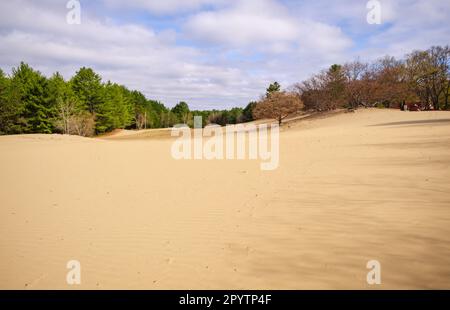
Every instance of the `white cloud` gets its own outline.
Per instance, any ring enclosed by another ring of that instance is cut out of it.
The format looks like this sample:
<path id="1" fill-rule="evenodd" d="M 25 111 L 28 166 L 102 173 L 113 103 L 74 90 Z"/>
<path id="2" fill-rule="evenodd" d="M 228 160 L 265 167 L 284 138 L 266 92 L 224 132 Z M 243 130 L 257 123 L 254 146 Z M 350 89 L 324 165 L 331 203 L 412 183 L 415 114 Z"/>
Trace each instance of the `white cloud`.
<path id="1" fill-rule="evenodd" d="M 110 22 L 96 20 L 84 13 L 81 25 L 68 25 L 65 21 L 65 11 L 51 5 L 43 10 L 37 3 L 17 1 L 0 4 L 1 17 L 0 48 L 0 67 L 7 70 L 21 61 L 27 62 L 47 75 L 59 70 L 68 79 L 80 66 L 90 66 L 100 73 L 104 79 L 125 84 L 129 87 L 141 90 L 151 98 L 161 100 L 170 105 L 182 100 L 191 100 L 194 107 L 221 105 L 234 105 L 241 104 L 255 93 L 253 89 L 238 95 L 232 94 L 226 89 L 236 89 L 247 84 L 246 74 L 235 68 L 204 64 L 200 60 L 203 56 L 200 50 L 190 47 L 176 46 L 172 40 L 167 40 L 167 34 L 174 36 L 169 30 L 158 34 L 146 27 L 128 24 L 120 25 Z"/>
<path id="2" fill-rule="evenodd" d="M 129 0 L 125 1 L 121 0 L 102 0 L 107 6 L 115 8 L 137 8 L 144 9 L 152 13 L 163 15 L 166 14 L 173 14 L 182 12 L 186 12 L 201 8 L 207 5 L 212 6 L 222 5 L 228 1 L 226 0 Z M 234 0 L 227 0 L 232 1 Z"/>
<path id="3" fill-rule="evenodd" d="M 434 0 L 423 1 L 415 0 L 409 1 L 401 0 L 393 2 L 384 0 L 382 6 L 383 18 L 384 22 L 390 25 L 387 29 L 370 37 L 366 49 L 373 54 L 390 54 L 399 57 L 416 49 L 426 49 L 433 45 L 444 45 L 450 43 L 450 29 L 448 20 L 450 15 L 450 2 L 446 1 Z"/>
<path id="4" fill-rule="evenodd" d="M 274 44 L 294 41 L 298 36 L 298 29 L 296 23 L 286 16 L 275 16 L 271 14 L 271 7 L 267 1 L 255 2 L 255 6 L 249 5 L 249 2 L 242 2 L 237 6 L 218 11 L 208 12 L 202 12 L 189 19 L 186 26 L 186 30 L 198 39 L 214 43 L 222 43 L 226 45 L 231 45 L 239 47 L 245 47 L 257 44 Z"/>
<path id="5" fill-rule="evenodd" d="M 359 56 L 366 59 L 374 59 L 388 54 L 400 57 L 414 49 L 425 49 L 433 45 L 444 45 L 450 43 L 450 29 L 448 21 L 450 14 L 450 1 L 432 0 L 381 0 L 382 25 L 369 25 L 366 21 L 367 10 L 366 5 L 367 1 L 355 0 L 338 1 L 317 0 L 313 1 L 291 1 L 290 10 L 294 16 L 307 16 L 313 20 L 335 25 L 341 25 L 347 35 L 354 37 L 357 47 L 347 54 L 352 58 Z"/>
<path id="6" fill-rule="evenodd" d="M 189 18 L 185 26 L 186 33 L 195 39 L 205 42 L 233 48 L 245 48 L 282 53 L 298 47 L 328 51 L 329 49 L 338 50 L 350 46 L 350 40 L 336 27 L 304 18 L 290 15 L 286 8 L 274 1 L 268 0 L 248 0 L 239 2 L 235 5 L 221 10 L 205 12 L 201 12 Z"/>
<path id="7" fill-rule="evenodd" d="M 388 53 L 398 56 L 417 48 L 426 48 L 434 44 L 444 45 L 450 43 L 450 29 L 447 20 L 450 15 L 450 2 L 434 0 L 413 0 L 383 1 L 384 24 L 375 27 L 367 24 L 365 1 L 353 0 L 332 2 L 323 0 L 305 1 L 245 0 L 237 1 L 213 0 L 130 1 L 104 0 L 95 6 L 82 4 L 82 25 L 67 25 L 65 0 L 12 0 L 0 2 L 0 67 L 6 71 L 23 60 L 48 75 L 58 70 L 68 79 L 80 66 L 91 66 L 107 80 L 111 80 L 142 91 L 149 97 L 174 105 L 177 101 L 185 100 L 194 108 L 219 108 L 245 105 L 249 101 L 258 98 L 269 82 L 276 80 L 286 87 L 334 63 L 341 63 L 359 56 L 364 59 L 372 59 Z M 139 19 L 122 18 L 124 8 L 139 11 Z M 142 17 L 142 8 L 152 13 Z M 101 6 L 108 3 L 108 11 Z M 164 27 L 157 26 L 162 19 Z M 153 19 L 153 14 L 162 14 Z"/>

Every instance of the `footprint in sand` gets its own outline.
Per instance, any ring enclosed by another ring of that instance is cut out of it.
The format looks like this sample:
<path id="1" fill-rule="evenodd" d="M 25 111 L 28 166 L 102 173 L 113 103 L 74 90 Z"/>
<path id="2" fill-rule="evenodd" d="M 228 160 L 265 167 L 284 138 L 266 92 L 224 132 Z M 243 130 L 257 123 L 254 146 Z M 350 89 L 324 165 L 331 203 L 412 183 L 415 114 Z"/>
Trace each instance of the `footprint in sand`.
<path id="1" fill-rule="evenodd" d="M 166 261 L 167 264 L 172 264 L 174 261 L 174 259 L 172 258 L 167 258 Z"/>
<path id="2" fill-rule="evenodd" d="M 27 288 L 32 288 L 36 285 L 47 276 L 46 274 L 42 274 L 42 275 L 38 277 L 38 278 L 34 280 L 30 283 L 26 283 L 25 286 Z"/>

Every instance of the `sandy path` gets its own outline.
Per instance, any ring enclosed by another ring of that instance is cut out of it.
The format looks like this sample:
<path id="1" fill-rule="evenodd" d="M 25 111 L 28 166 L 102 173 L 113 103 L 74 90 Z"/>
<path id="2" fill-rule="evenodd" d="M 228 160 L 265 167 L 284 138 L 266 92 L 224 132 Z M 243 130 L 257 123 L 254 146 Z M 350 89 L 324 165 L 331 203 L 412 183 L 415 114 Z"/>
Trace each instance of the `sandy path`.
<path id="1" fill-rule="evenodd" d="M 56 136 L 17 136 L 0 138 L 0 289 L 72 289 L 66 283 L 66 263 L 74 258 L 82 264 L 82 285 L 75 288 L 126 289 L 235 289 L 366 288 L 367 260 L 378 259 L 382 267 L 382 288 L 450 288 L 450 112 L 407 112 L 380 110 L 367 110 L 299 123 L 281 133 L 280 166 L 276 171 L 260 171 L 258 161 L 174 161 L 170 155 L 171 140 L 165 139 L 135 139 L 115 141 Z"/>

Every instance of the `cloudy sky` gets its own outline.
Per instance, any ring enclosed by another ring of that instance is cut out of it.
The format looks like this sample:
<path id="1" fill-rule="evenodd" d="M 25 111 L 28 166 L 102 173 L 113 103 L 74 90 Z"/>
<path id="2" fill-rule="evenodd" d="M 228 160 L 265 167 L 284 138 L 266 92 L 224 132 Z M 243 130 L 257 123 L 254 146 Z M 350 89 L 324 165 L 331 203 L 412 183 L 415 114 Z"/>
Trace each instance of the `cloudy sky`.
<path id="1" fill-rule="evenodd" d="M 235 106 L 244 106 L 250 101 L 259 97 L 271 81 L 277 81 L 287 87 L 334 63 L 340 63 L 357 58 L 361 60 L 372 60 L 387 54 L 400 57 L 415 49 L 425 49 L 433 45 L 450 45 L 450 0 L 381 0 L 382 22 L 379 26 L 367 24 L 367 0 L 346 0 L 336 1 L 314 0 L 198 0 L 81 0 L 81 25 L 71 25 L 66 22 L 68 0 L 0 0 L 0 67 L 8 73 L 23 60 L 48 76 L 57 70 L 69 79 L 77 69 L 83 66 L 91 67 L 103 76 L 104 80 L 111 80 L 142 91 L 150 98 L 160 100 L 170 107 L 182 100 L 187 101 L 191 108 L 229 108 Z"/>

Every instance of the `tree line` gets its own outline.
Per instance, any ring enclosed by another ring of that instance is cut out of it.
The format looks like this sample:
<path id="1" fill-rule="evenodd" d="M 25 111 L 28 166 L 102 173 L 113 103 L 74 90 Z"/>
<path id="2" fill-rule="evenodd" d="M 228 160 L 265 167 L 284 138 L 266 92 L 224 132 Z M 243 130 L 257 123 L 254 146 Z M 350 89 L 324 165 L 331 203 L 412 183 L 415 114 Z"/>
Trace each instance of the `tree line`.
<path id="1" fill-rule="evenodd" d="M 277 119 L 280 125 L 283 119 L 294 113 L 307 111 L 320 112 L 342 108 L 355 109 L 362 107 L 397 108 L 410 104 L 414 104 L 425 110 L 448 110 L 450 93 L 450 47 L 435 46 L 423 51 L 415 51 L 407 55 L 402 59 L 386 56 L 371 63 L 362 62 L 358 60 L 341 65 L 335 64 L 328 69 L 315 74 L 307 80 L 297 83 L 287 91 L 282 91 L 280 85 L 276 82 L 270 85 L 265 95 L 261 97 L 259 101 L 251 103 L 252 115 L 254 119 L 267 118 Z"/>
<path id="2" fill-rule="evenodd" d="M 329 68 L 294 86 L 294 90 L 301 98 L 306 109 L 324 111 L 339 108 L 377 107 L 396 108 L 405 103 L 416 103 L 422 105 L 423 110 L 449 110 L 450 82 L 450 50 L 448 46 L 442 47 L 436 46 L 424 51 L 415 51 L 407 55 L 402 59 L 386 56 L 371 63 L 366 63 L 358 61 L 350 62 L 343 65 L 334 65 Z"/>
<path id="3" fill-rule="evenodd" d="M 193 127 L 194 116 L 202 116 L 204 126 L 212 123 L 221 125 L 241 123 L 263 118 L 275 118 L 281 124 L 284 119 L 293 113 L 304 111 L 326 111 L 341 108 L 355 109 L 359 107 L 377 107 L 396 108 L 406 103 L 416 103 L 421 105 L 423 109 L 448 110 L 450 93 L 450 47 L 435 46 L 423 51 L 415 51 L 407 55 L 402 59 L 386 56 L 371 63 L 362 62 L 358 60 L 340 65 L 334 64 L 327 70 L 322 71 L 284 91 L 277 82 L 270 85 L 258 101 L 251 102 L 244 108 L 237 107 L 229 110 L 190 110 L 187 102 L 181 102 L 171 109 L 158 101 L 148 99 L 140 92 L 112 82 L 103 82 L 101 76 L 89 68 L 80 68 L 68 82 L 58 72 L 48 78 L 24 63 L 13 69 L 11 75 L 6 75 L 0 68 L 0 134 L 47 133 L 59 133 L 89 136 L 106 133 L 115 129 L 138 129 L 171 127 L 176 124 L 183 123 Z"/>
<path id="4" fill-rule="evenodd" d="M 203 117 L 204 124 L 213 123 L 222 125 L 248 121 L 251 115 L 242 108 L 235 108 L 228 110 L 191 111 L 186 102 L 180 102 L 173 108 L 169 110 L 162 102 L 147 99 L 141 92 L 129 89 L 122 85 L 110 82 L 103 82 L 101 76 L 89 68 L 80 68 L 71 79 L 67 81 L 58 72 L 48 78 L 25 63 L 21 63 L 17 68 L 13 68 L 11 75 L 6 75 L 0 68 L 0 134 L 58 133 L 91 136 L 105 133 L 117 129 L 141 129 L 170 127 L 179 123 L 193 124 L 193 118 L 198 115 Z"/>

